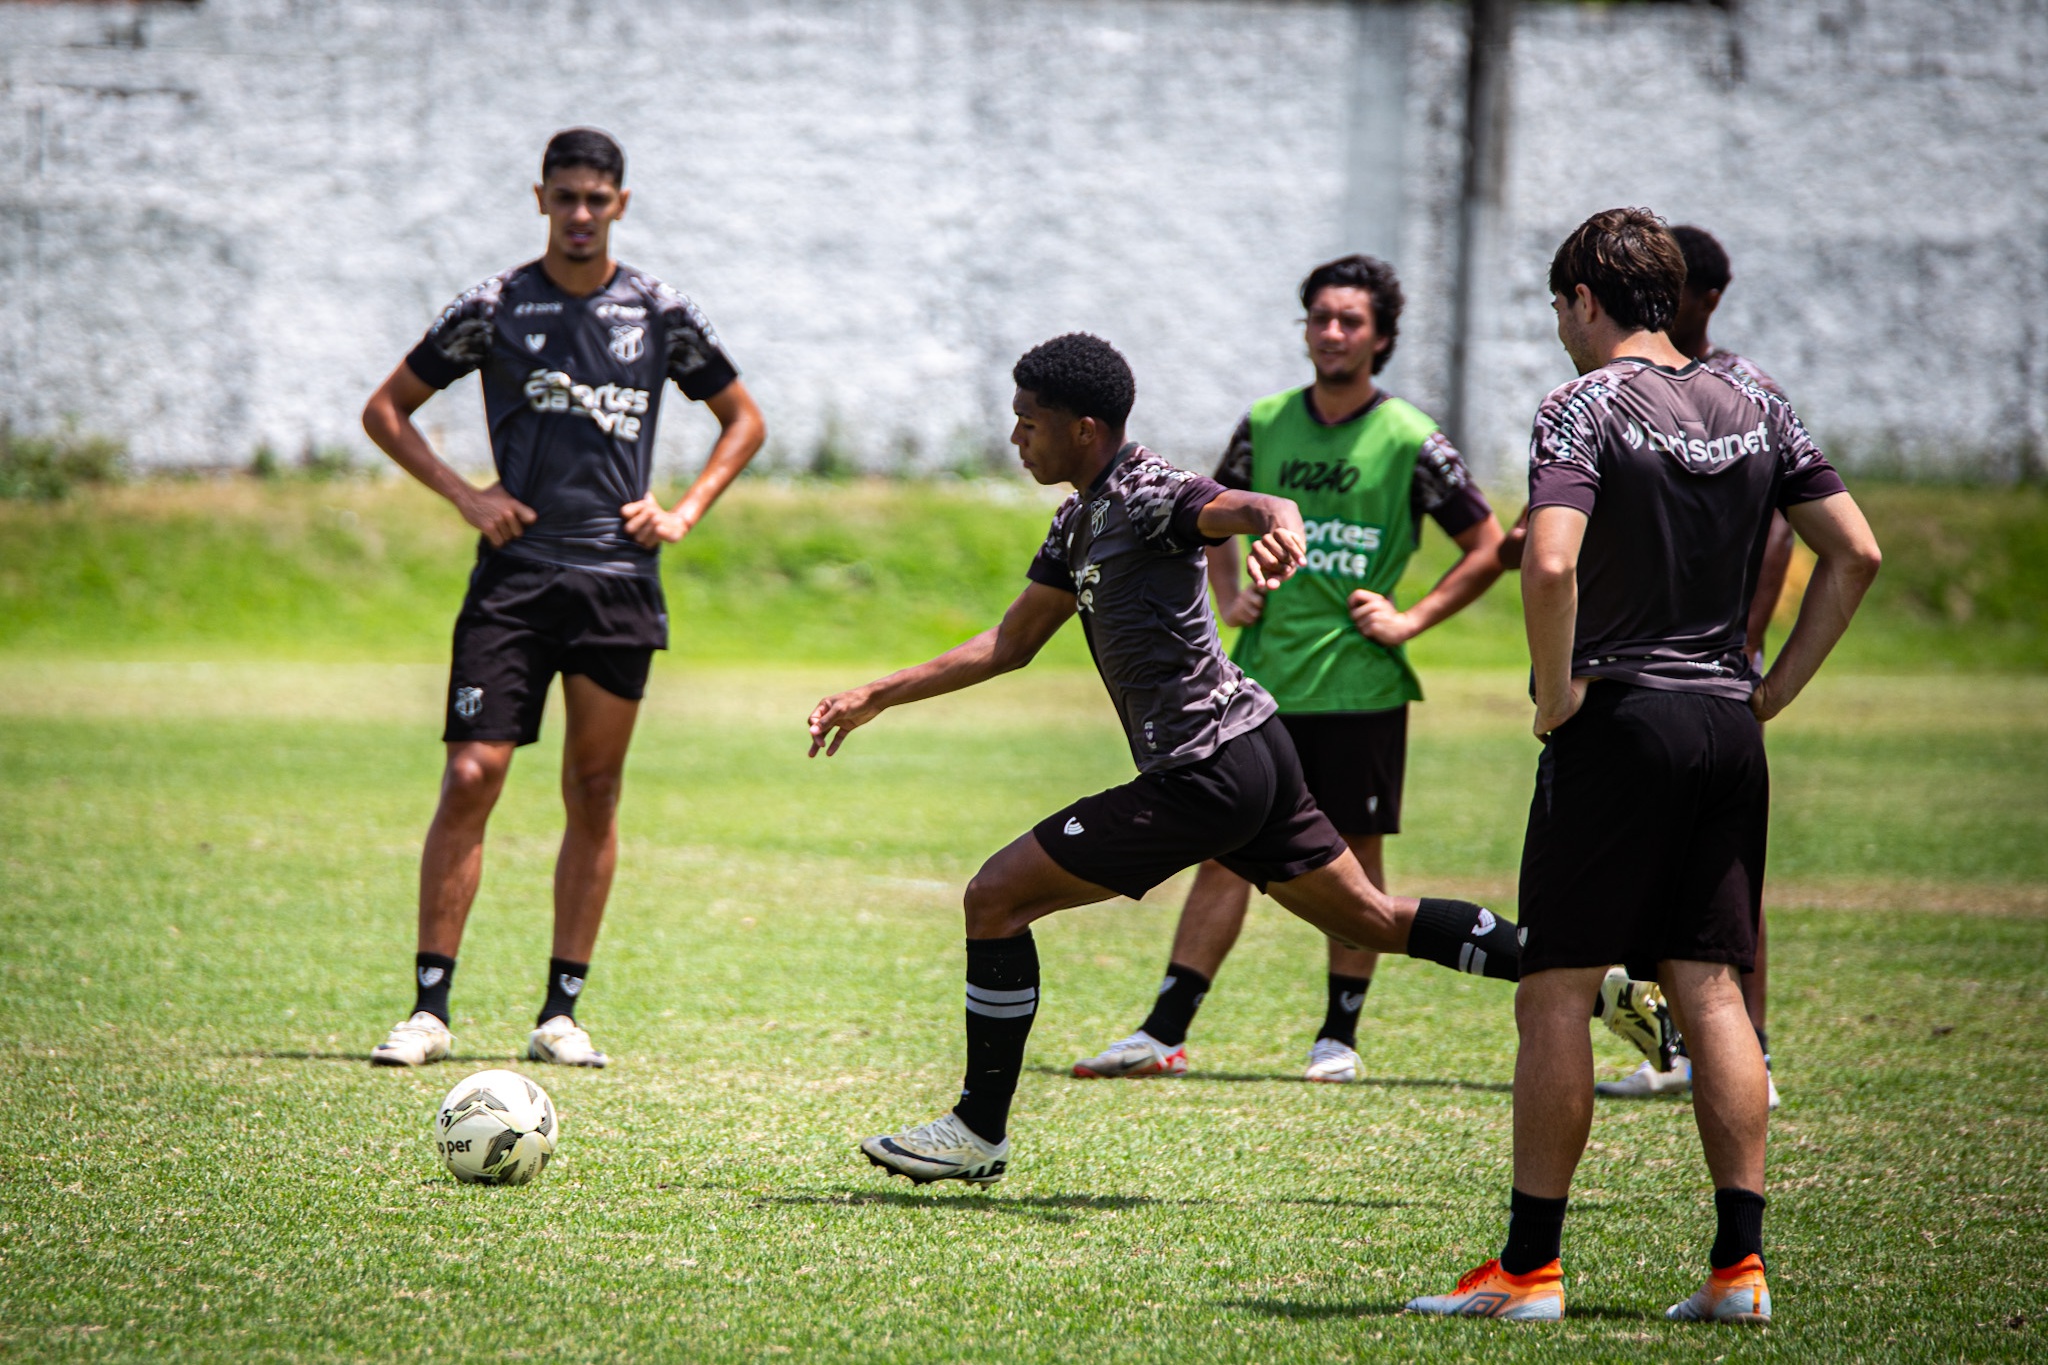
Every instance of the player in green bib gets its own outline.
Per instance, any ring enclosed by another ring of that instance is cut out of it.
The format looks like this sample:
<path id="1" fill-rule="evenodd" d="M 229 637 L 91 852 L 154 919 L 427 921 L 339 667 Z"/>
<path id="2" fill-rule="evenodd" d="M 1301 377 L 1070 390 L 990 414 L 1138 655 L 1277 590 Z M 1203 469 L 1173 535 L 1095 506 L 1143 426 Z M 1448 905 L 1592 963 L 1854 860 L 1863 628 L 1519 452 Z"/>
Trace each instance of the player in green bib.
<path id="1" fill-rule="evenodd" d="M 1283 496 L 1299 505 L 1307 530 L 1307 563 L 1271 594 L 1249 584 L 1236 540 L 1208 549 L 1208 574 L 1223 621 L 1243 628 L 1233 658 L 1274 697 L 1301 759 L 1308 789 L 1378 887 L 1385 889 L 1383 838 L 1399 831 L 1408 704 L 1423 697 L 1404 643 L 1478 599 L 1500 575 L 1501 528 L 1458 453 L 1431 418 L 1374 382 L 1393 353 L 1404 296 L 1393 268 L 1378 259 L 1355 254 L 1317 267 L 1300 286 L 1312 384 L 1258 400 L 1238 426 L 1215 477 L 1227 487 Z M 1240 932 L 1249 902 L 1249 884 L 1214 861 L 1201 864 L 1180 920 L 1168 968 L 1154 1007 L 1139 1031 L 1073 1066 L 1077 1077 L 1180 1075 L 1187 1071 L 1186 1036 L 1199 1005 Z M 1350 1082 L 1362 1075 L 1356 1031 L 1378 954 L 1328 943 L 1328 1005 L 1304 1074 L 1311 1081 Z M 1403 610 L 1394 593 L 1419 540 L 1422 517 L 1429 516 L 1456 542 L 1463 555 L 1427 594 Z M 1603 1013 L 1618 1033 L 1655 1050 L 1661 1027 L 1624 977 L 1604 992 Z"/>

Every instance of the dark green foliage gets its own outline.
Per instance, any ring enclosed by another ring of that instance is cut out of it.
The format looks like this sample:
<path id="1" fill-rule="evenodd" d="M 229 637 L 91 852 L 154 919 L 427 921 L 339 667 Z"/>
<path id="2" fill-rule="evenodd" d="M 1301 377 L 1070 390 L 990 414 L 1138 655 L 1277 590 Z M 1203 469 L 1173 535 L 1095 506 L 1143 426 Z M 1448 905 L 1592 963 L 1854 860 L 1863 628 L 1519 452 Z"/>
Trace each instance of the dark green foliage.
<path id="1" fill-rule="evenodd" d="M 105 485 L 123 482 L 129 472 L 125 445 L 110 438 L 81 434 L 69 427 L 53 435 L 31 436 L 18 434 L 0 422 L 0 499 L 18 499 L 50 503 L 64 498 L 80 485 Z"/>

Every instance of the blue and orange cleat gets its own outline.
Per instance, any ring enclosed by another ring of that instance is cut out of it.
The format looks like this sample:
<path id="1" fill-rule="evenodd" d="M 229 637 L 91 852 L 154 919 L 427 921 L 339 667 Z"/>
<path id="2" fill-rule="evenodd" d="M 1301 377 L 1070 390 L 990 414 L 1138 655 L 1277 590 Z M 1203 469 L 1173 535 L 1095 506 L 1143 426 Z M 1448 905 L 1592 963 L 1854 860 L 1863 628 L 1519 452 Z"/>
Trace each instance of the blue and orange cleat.
<path id="1" fill-rule="evenodd" d="M 1405 1312 L 1450 1316 L 1475 1316 L 1527 1321 L 1557 1321 L 1563 1317 L 1561 1261 L 1554 1260 L 1522 1276 L 1503 1271 L 1497 1259 L 1491 1259 L 1462 1276 L 1451 1295 L 1417 1297 L 1405 1305 Z"/>
<path id="2" fill-rule="evenodd" d="M 1706 1321 L 1753 1325 L 1768 1324 L 1771 1319 L 1771 1299 L 1762 1258 L 1752 1253 L 1733 1266 L 1712 1271 L 1700 1289 L 1687 1299 L 1667 1309 L 1665 1318 L 1677 1321 Z"/>

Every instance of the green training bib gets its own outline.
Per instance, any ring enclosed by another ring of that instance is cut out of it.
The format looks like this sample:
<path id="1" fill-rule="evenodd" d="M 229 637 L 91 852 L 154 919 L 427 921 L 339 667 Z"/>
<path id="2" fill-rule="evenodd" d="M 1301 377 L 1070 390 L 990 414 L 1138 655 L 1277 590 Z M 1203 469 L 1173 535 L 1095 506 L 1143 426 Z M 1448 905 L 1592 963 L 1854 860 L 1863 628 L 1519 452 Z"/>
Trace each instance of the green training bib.
<path id="1" fill-rule="evenodd" d="M 1333 426 L 1320 425 L 1310 414 L 1304 388 L 1259 399 L 1250 410 L 1253 491 L 1292 499 L 1300 508 L 1307 530 L 1307 564 L 1267 598 L 1260 620 L 1240 633 L 1233 660 L 1274 696 L 1282 713 L 1325 713 L 1389 709 L 1422 698 L 1422 689 L 1401 647 L 1387 648 L 1367 639 L 1349 618 L 1348 599 L 1354 590 L 1364 588 L 1391 597 L 1417 545 L 1410 501 L 1414 467 L 1423 443 L 1438 427 L 1431 419 L 1401 398 L 1387 397 L 1358 419 Z"/>

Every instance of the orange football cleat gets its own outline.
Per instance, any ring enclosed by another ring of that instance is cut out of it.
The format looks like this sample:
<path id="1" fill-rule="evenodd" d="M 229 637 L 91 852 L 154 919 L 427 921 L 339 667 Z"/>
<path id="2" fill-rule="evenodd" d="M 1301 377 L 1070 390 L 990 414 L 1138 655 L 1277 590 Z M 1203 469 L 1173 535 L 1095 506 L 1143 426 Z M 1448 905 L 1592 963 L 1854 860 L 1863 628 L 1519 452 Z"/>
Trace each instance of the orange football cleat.
<path id="1" fill-rule="evenodd" d="M 1491 1259 L 1462 1276 L 1451 1295 L 1417 1297 L 1406 1304 L 1406 1312 L 1451 1316 L 1482 1316 L 1513 1320 L 1559 1321 L 1563 1315 L 1561 1261 L 1554 1260 L 1525 1275 L 1510 1274 L 1501 1268 L 1497 1259 Z"/>

